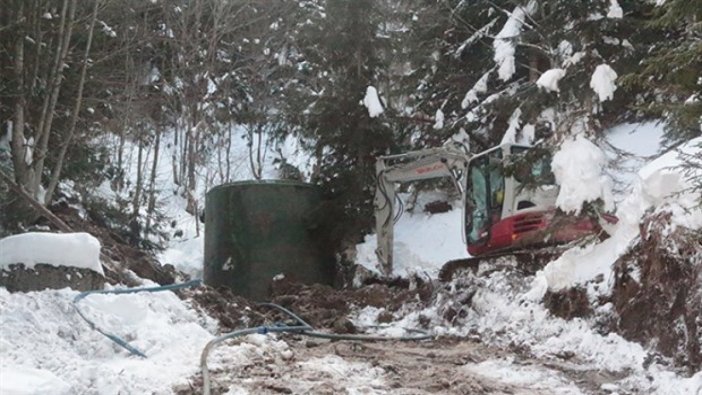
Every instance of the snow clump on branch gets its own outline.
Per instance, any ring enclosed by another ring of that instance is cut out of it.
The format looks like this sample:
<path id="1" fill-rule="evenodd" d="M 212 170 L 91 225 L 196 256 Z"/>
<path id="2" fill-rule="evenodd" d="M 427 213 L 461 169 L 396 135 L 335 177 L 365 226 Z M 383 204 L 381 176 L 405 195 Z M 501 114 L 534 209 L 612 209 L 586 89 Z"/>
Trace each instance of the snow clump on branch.
<path id="1" fill-rule="evenodd" d="M 616 72 L 607 64 L 602 64 L 597 66 L 593 74 L 590 82 L 590 86 L 598 95 L 600 103 L 613 98 L 614 92 L 617 88 L 616 84 L 614 82 L 618 77 Z"/>
<path id="2" fill-rule="evenodd" d="M 493 44 L 494 50 L 494 59 L 498 66 L 498 75 L 501 80 L 506 81 L 510 79 L 515 72 L 515 44 L 521 32 L 526 19 L 529 15 L 535 11 L 537 6 L 535 1 L 530 1 L 526 7 L 520 6 L 516 7 L 509 16 L 502 29 L 495 37 Z"/>
<path id="3" fill-rule="evenodd" d="M 542 74 L 536 82 L 538 86 L 548 91 L 555 92 L 559 92 L 558 82 L 565 76 L 565 70 L 558 68 L 548 70 Z"/>
<path id="4" fill-rule="evenodd" d="M 362 104 L 368 109 L 369 117 L 374 118 L 385 112 L 380 101 L 376 88 L 372 86 L 368 86 L 366 92 L 365 96 L 362 102 Z"/>
<path id="5" fill-rule="evenodd" d="M 567 212 L 579 213 L 584 202 L 591 202 L 601 199 L 605 205 L 605 210 L 610 211 L 613 207 L 612 185 L 610 180 L 604 173 L 604 169 L 607 163 L 606 157 L 602 150 L 582 135 L 577 135 L 574 139 L 570 138 L 563 142 L 559 150 L 552 159 L 552 169 L 560 188 L 556 203 L 559 208 Z"/>

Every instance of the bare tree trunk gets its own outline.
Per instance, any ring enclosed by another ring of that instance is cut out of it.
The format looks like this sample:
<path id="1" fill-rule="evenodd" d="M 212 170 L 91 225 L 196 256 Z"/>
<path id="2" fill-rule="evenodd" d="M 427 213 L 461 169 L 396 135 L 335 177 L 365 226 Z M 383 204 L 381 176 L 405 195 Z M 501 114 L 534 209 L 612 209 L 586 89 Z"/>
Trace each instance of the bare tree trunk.
<path id="1" fill-rule="evenodd" d="M 232 181 L 231 180 L 231 160 L 230 155 L 231 157 L 232 135 L 232 123 L 230 120 L 229 124 L 228 137 L 227 143 L 226 160 L 226 182 Z"/>
<path id="2" fill-rule="evenodd" d="M 137 168 L 137 176 L 132 204 L 132 213 L 134 218 L 138 217 L 139 213 L 141 194 L 143 186 L 143 176 L 142 171 L 143 157 L 144 145 L 140 138 L 138 143 Z"/>
<path id="3" fill-rule="evenodd" d="M 248 136 L 249 134 L 249 161 L 253 177 L 257 180 L 262 180 L 262 172 L 261 143 L 261 132 L 259 126 L 256 126 L 255 129 L 249 126 Z M 257 141 L 253 140 L 258 137 Z"/>
<path id="4" fill-rule="evenodd" d="M 171 152 L 172 168 L 173 176 L 173 181 L 176 186 L 180 186 L 180 180 L 178 170 L 178 155 L 179 140 L 180 142 L 179 136 L 180 130 L 178 121 L 175 124 L 174 137 L 174 141 L 173 146 Z"/>
<path id="5" fill-rule="evenodd" d="M 38 130 L 39 136 L 37 139 L 38 143 L 35 160 L 33 165 L 34 169 L 34 181 L 32 187 L 32 192 L 36 195 L 39 191 L 45 160 L 48 150 L 48 146 L 55 109 L 59 94 L 63 78 L 62 70 L 68 51 L 71 38 L 76 7 L 76 0 L 71 0 L 68 19 L 65 26 L 65 33 L 60 38 L 59 47 L 56 49 L 59 54 L 58 61 L 55 65 L 55 76 L 53 79 L 53 85 L 50 94 L 50 101 L 43 125 L 43 129 Z M 68 1 L 69 0 L 64 0 L 64 4 Z"/>
<path id="6" fill-rule="evenodd" d="M 88 64 L 88 60 L 92 42 L 95 24 L 98 12 L 99 0 L 95 0 L 94 6 L 91 18 L 87 42 L 83 58 L 76 100 L 72 114 L 68 134 L 61 146 L 57 161 L 52 171 L 45 197 L 44 204 L 49 205 L 52 200 L 55 189 L 59 181 L 66 153 L 74 135 L 79 114 L 82 105 L 83 93 L 86 77 Z"/>
<path id="7" fill-rule="evenodd" d="M 17 91 L 14 109 L 13 130 L 11 146 L 15 180 L 20 185 L 26 187 L 29 182 L 29 168 L 26 162 L 26 153 L 24 129 L 25 125 L 25 105 L 26 99 L 25 95 L 24 66 L 24 35 L 21 29 L 16 38 L 15 45 L 14 74 Z M 24 11 L 24 3 L 20 2 L 17 19 L 22 18 Z"/>
<path id="8" fill-rule="evenodd" d="M 217 166 L 219 177 L 219 184 L 224 183 L 224 173 L 222 153 L 223 149 L 223 139 L 226 137 L 223 137 L 221 133 L 220 133 L 218 137 L 217 154 Z M 214 182 L 214 175 L 213 177 L 213 184 Z"/>
<path id="9" fill-rule="evenodd" d="M 149 196 L 147 208 L 147 217 L 145 231 L 148 234 L 151 230 L 151 222 L 154 211 L 155 213 L 156 197 L 156 180 L 158 168 L 158 161 L 159 155 L 161 134 L 160 130 L 157 130 L 156 133 L 154 145 L 154 154 L 150 178 L 149 192 Z"/>

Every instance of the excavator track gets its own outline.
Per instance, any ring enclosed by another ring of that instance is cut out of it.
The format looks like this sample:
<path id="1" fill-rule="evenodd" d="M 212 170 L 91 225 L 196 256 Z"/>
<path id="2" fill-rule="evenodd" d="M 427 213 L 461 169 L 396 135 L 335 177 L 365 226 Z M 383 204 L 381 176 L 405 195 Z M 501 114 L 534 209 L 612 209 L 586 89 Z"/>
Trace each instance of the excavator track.
<path id="1" fill-rule="evenodd" d="M 508 268 L 520 271 L 527 275 L 533 275 L 551 261 L 557 258 L 566 250 L 573 246 L 554 246 L 535 249 L 503 251 L 477 257 L 458 259 L 449 261 L 443 265 L 438 275 L 440 282 L 449 282 L 463 273 L 470 271 L 474 274 L 478 274 L 481 269 L 481 263 L 483 267 L 482 275 L 493 271 Z"/>

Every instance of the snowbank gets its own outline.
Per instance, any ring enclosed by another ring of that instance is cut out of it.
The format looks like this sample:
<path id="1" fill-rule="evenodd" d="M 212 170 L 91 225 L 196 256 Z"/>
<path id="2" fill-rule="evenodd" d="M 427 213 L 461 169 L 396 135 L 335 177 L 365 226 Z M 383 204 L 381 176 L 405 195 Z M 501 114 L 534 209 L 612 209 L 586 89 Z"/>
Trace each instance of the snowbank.
<path id="1" fill-rule="evenodd" d="M 27 268 L 31 268 L 40 263 L 56 266 L 63 266 L 89 269 L 104 275 L 99 258 L 101 246 L 99 240 L 87 233 L 69 233 L 65 234 L 34 232 L 30 232 L 7 237 L 0 240 L 0 269 L 5 268 L 12 264 L 23 263 Z"/>
<path id="2" fill-rule="evenodd" d="M 147 359 L 134 357 L 94 330 L 76 314 L 71 303 L 77 292 L 69 290 L 47 291 L 9 294 L 4 288 L 0 288 L 0 327 L 4 328 L 0 340 L 0 394 L 123 394 L 170 393 L 172 385 L 185 382 L 189 376 L 197 372 L 200 352 L 213 335 L 202 326 L 214 328 L 214 322 L 199 317 L 172 293 L 145 293 L 126 295 L 93 295 L 81 301 L 82 309 L 99 327 L 123 337 L 147 354 Z"/>
<path id="3" fill-rule="evenodd" d="M 679 157 L 680 153 L 701 155 L 702 151 L 698 145 L 702 143 L 702 137 L 688 142 L 680 147 L 663 155 L 646 166 L 639 171 L 640 180 L 634 185 L 629 196 L 620 205 L 616 213 L 619 220 L 610 238 L 598 244 L 570 250 L 548 265 L 537 275 L 532 288 L 532 297 L 541 298 L 547 289 L 556 291 L 580 284 L 584 284 L 602 274 L 606 280 L 611 280 L 612 266 L 617 259 L 626 252 L 634 238 L 638 236 L 641 219 L 649 208 L 673 212 L 672 224 L 693 229 L 702 229 L 702 210 L 699 206 L 699 194 L 689 190 L 690 178 L 684 175 L 679 167 L 681 163 Z M 593 283 L 589 285 L 591 294 L 608 293 L 612 284 L 608 281 L 595 291 Z"/>

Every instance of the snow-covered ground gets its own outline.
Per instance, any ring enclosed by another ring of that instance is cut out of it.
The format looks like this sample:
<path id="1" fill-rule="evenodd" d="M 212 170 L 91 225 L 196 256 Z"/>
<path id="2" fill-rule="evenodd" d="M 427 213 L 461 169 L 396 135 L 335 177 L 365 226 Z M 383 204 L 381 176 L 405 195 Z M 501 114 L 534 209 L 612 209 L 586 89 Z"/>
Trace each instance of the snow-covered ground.
<path id="1" fill-rule="evenodd" d="M 642 393 L 699 395 L 702 391 L 702 371 L 688 378 L 659 363 L 644 364 L 650 355 L 646 349 L 615 334 L 601 334 L 587 320 L 577 319 L 567 321 L 550 315 L 539 299 L 546 287 L 577 283 L 604 271 L 628 243 L 643 211 L 651 206 L 673 208 L 680 225 L 702 228 L 702 213 L 690 209 L 691 196 L 683 194 L 669 195 L 684 186 L 684 179 L 668 167 L 675 164 L 675 153 L 670 153 L 638 170 L 640 180 L 623 196 L 615 196 L 620 222 L 612 241 L 568 253 L 567 257 L 553 262 L 533 278 L 521 277 L 507 271 L 498 271 L 486 276 L 469 278 L 476 291 L 462 319 L 449 325 L 442 319 L 440 309 L 453 302 L 449 296 L 463 292 L 456 286 L 434 305 L 420 311 L 405 311 L 385 332 L 390 334 L 402 327 L 417 327 L 421 315 L 430 319 L 434 335 L 478 336 L 484 344 L 505 350 L 514 347 L 528 350 L 535 360 L 527 364 L 521 359 L 498 354 L 449 366 L 458 374 L 468 374 L 510 386 L 512 393 L 552 393 L 575 394 L 592 392 L 553 367 L 559 355 L 573 355 L 568 361 L 571 371 L 603 372 L 598 393 Z M 171 394 L 175 386 L 186 386 L 198 371 L 201 350 L 217 331 L 215 321 L 198 313 L 186 302 L 169 292 L 120 295 L 92 295 L 79 302 L 86 314 L 101 328 L 125 339 L 149 356 L 144 359 L 131 355 L 92 329 L 78 315 L 71 304 L 77 293 L 70 289 L 12 294 L 0 287 L 0 394 Z M 213 370 L 254 363 L 264 369 L 280 369 L 280 379 L 302 393 L 311 391 L 320 380 L 330 382 L 329 390 L 350 393 L 394 393 L 383 372 L 376 365 L 348 358 L 329 349 L 327 354 L 302 359 L 284 338 L 256 335 L 218 347 L 208 361 Z M 461 236 L 461 211 L 458 203 L 453 210 L 443 214 L 405 213 L 396 225 L 396 274 L 425 273 L 433 277 L 445 261 L 467 256 Z M 202 238 L 194 238 L 194 224 L 185 223 L 184 202 L 176 197 L 166 206 L 182 217 L 178 226 L 187 227 L 185 240 L 172 244 L 161 258 L 196 274 L 202 263 Z M 657 153 L 659 134 L 647 127 L 622 127 L 621 131 L 613 130 L 611 143 L 635 150 L 623 137 L 646 129 L 657 141 L 633 153 L 645 156 Z M 375 271 L 375 238 L 372 234 L 358 248 L 358 262 Z M 250 378 L 231 379 L 223 384 L 230 394 L 256 393 Z M 382 309 L 367 307 L 356 312 L 351 319 L 360 325 L 375 324 Z M 164 163 L 164 174 L 170 173 L 170 164 Z M 597 266 L 590 262 L 597 255 Z"/>

